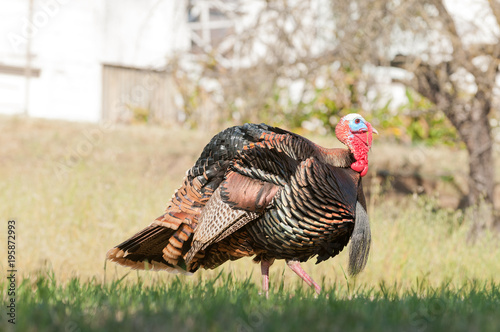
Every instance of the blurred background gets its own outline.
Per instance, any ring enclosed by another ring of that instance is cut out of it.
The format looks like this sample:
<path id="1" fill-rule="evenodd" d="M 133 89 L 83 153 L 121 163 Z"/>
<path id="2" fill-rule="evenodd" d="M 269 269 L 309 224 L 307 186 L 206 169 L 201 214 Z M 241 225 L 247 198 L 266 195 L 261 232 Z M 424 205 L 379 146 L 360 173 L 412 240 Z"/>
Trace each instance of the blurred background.
<path id="1" fill-rule="evenodd" d="M 263 122 L 292 130 L 326 146 L 338 144 L 332 133 L 339 118 L 353 111 L 362 114 L 379 132 L 370 155 L 371 170 L 365 181 L 374 220 L 395 220 L 402 216 L 392 212 L 406 206 L 413 223 L 415 215 L 446 225 L 445 234 L 455 227 L 464 230 L 451 247 L 498 233 L 500 198 L 500 107 L 499 71 L 500 57 L 500 1 L 496 0 L 369 0 L 175 0 L 93 0 L 0 0 L 0 110 L 2 122 L 1 170 L 11 199 L 1 212 L 10 218 L 35 219 L 48 233 L 30 258 L 37 267 L 49 256 L 55 266 L 77 267 L 70 257 L 54 259 L 57 248 L 51 241 L 51 232 L 66 230 L 68 247 L 91 224 L 101 235 L 90 236 L 104 240 L 91 251 L 103 259 L 105 251 L 156 217 L 209 138 L 223 128 L 248 122 Z M 88 271 L 95 269 L 94 260 L 88 260 Z M 432 216 L 423 217 L 417 211 L 428 211 Z M 35 238 L 43 233 L 32 231 Z M 382 254 L 378 261 L 388 261 Z"/>

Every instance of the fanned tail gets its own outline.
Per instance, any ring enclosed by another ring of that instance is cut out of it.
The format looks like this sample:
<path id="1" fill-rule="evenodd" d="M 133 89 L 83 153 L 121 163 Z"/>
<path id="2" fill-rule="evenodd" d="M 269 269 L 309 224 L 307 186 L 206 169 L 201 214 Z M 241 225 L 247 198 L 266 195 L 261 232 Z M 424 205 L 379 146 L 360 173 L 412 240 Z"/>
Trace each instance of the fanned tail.
<path id="1" fill-rule="evenodd" d="M 184 249 L 184 244 L 190 239 L 192 232 L 191 227 L 186 224 L 182 224 L 176 229 L 165 227 L 160 225 L 152 224 L 117 246 L 108 251 L 106 257 L 110 260 L 117 263 L 134 269 L 155 270 L 165 270 L 172 273 L 178 273 L 189 274 L 182 257 Z"/>

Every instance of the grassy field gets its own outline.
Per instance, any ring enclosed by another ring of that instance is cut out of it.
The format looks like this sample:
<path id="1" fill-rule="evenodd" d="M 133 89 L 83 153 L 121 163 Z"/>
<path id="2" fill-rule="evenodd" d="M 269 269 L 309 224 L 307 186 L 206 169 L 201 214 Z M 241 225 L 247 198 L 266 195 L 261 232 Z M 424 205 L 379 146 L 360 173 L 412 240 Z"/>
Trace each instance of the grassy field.
<path id="1" fill-rule="evenodd" d="M 18 331 L 182 331 L 415 331 L 498 331 L 499 323 L 500 288 L 496 284 L 467 282 L 458 289 L 446 283 L 435 289 L 426 283 L 415 284 L 414 288 L 402 290 L 397 286 L 381 284 L 374 287 L 364 286 L 350 290 L 342 286 L 329 288 L 317 298 L 308 290 L 299 286 L 296 291 L 289 291 L 282 281 L 268 300 L 258 294 L 259 288 L 249 279 L 238 279 L 223 273 L 217 278 L 191 283 L 175 278 L 168 282 L 160 281 L 148 286 L 141 280 L 131 283 L 117 281 L 104 284 L 97 282 L 81 282 L 74 278 L 61 287 L 55 280 L 55 276 L 40 276 L 35 280 L 24 280 L 19 289 L 19 320 L 17 326 Z"/>
<path id="2" fill-rule="evenodd" d="M 304 264 L 304 269 L 324 287 L 324 293 L 317 298 L 281 261 L 271 267 L 272 294 L 268 302 L 260 294 L 260 269 L 246 258 L 215 270 L 201 271 L 190 277 L 151 272 L 135 272 L 104 261 L 106 251 L 148 224 L 163 211 L 164 206 L 213 133 L 201 133 L 187 130 L 143 127 L 119 127 L 3 117 L 0 126 L 0 151 L 2 243 L 7 236 L 7 220 L 16 220 L 17 328 L 21 331 L 154 330 L 238 330 L 302 330 L 313 327 L 325 330 L 388 331 L 500 331 L 500 244 L 494 234 L 487 234 L 474 244 L 466 240 L 472 220 L 468 212 L 439 208 L 438 197 L 408 196 L 396 199 L 381 196 L 374 181 L 369 204 L 373 242 L 371 255 L 366 270 L 356 279 L 345 278 L 347 256 L 345 252 L 333 259 L 318 265 L 312 261 Z M 416 147 L 403 149 L 386 144 L 375 144 L 370 159 L 372 171 L 379 165 L 403 165 L 434 156 L 455 161 L 442 164 L 437 170 L 462 174 L 465 157 L 464 152 Z M 0 246 L 0 271 L 4 276 L 8 270 L 6 246 Z M 8 302 L 6 278 L 0 280 L 3 303 Z M 334 138 L 312 138 L 324 145 L 336 145 Z M 10 328 L 2 311 L 1 330 Z"/>

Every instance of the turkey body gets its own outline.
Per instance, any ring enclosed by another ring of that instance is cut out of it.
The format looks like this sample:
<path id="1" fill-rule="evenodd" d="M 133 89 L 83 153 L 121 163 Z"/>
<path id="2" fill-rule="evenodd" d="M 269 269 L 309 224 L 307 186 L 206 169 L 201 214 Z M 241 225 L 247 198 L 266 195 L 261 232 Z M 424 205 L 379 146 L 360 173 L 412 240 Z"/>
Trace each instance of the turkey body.
<path id="1" fill-rule="evenodd" d="M 181 187 L 176 191 L 167 206 L 165 213 L 143 230 L 109 251 L 108 259 L 133 268 L 163 270 L 174 272 L 195 272 L 198 268 L 213 269 L 227 261 L 255 255 L 254 261 L 271 263 L 276 259 L 302 262 L 314 257 L 320 262 L 336 255 L 347 245 L 355 227 L 357 205 L 366 209 L 360 174 L 349 167 L 355 160 L 348 149 L 326 149 L 296 134 L 263 124 L 247 124 L 227 129 L 214 136 L 206 146 L 193 167 L 189 169 Z"/>

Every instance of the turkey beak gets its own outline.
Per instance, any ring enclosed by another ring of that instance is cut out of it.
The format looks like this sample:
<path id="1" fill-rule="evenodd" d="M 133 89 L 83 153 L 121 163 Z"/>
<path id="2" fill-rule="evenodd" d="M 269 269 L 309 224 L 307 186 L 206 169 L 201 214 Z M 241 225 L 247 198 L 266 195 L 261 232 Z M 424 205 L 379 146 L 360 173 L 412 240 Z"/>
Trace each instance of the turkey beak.
<path id="1" fill-rule="evenodd" d="M 377 130 L 376 129 L 372 127 L 372 133 L 379 135 L 377 134 L 379 134 Z"/>

